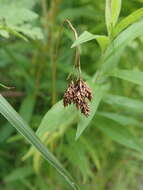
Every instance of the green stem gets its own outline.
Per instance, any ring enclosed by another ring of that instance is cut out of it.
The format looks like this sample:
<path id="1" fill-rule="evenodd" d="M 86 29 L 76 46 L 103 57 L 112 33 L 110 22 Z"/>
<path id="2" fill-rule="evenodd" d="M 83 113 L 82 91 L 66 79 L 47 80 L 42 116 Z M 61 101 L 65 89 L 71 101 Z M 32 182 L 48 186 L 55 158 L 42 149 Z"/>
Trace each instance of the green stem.
<path id="1" fill-rule="evenodd" d="M 45 19 L 45 24 L 44 22 L 45 25 L 44 26 L 47 30 L 47 32 L 49 27 L 48 26 L 48 13 L 47 4 L 46 0 L 41 0 L 41 6 L 43 11 L 43 15 Z"/>
<path id="2" fill-rule="evenodd" d="M 76 49 L 75 62 L 74 67 L 78 69 L 78 73 L 80 79 L 81 77 L 81 71 L 80 56 L 80 52 L 79 45 Z M 69 26 L 73 32 L 74 34 L 75 40 L 79 39 L 78 38 L 78 35 L 76 30 L 73 26 L 71 22 L 67 19 L 65 21 Z"/>
<path id="3" fill-rule="evenodd" d="M 55 27 L 56 16 L 58 11 L 59 3 L 60 5 L 60 0 L 53 0 L 51 3 L 51 7 L 49 13 L 49 19 L 50 23 L 49 28 L 49 33 L 48 33 L 49 35 L 48 42 L 50 49 L 50 56 L 51 66 L 52 88 L 52 105 L 56 103 L 57 96 L 56 87 L 56 68 L 57 70 L 56 62 L 55 45 L 56 41 L 55 38 L 54 25 Z"/>

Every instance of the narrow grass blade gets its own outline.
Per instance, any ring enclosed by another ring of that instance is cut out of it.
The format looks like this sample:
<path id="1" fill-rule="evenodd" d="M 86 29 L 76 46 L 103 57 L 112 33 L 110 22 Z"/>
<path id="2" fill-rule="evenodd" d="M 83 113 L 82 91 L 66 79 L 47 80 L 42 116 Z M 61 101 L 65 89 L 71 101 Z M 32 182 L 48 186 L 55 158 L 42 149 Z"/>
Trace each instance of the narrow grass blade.
<path id="1" fill-rule="evenodd" d="M 127 110 L 134 113 L 138 113 L 142 114 L 143 112 L 143 102 L 138 100 L 122 96 L 114 95 L 110 94 L 106 94 L 108 95 L 105 95 L 103 101 L 106 102 L 106 103 L 116 107 L 122 108 L 123 110 Z"/>
<path id="2" fill-rule="evenodd" d="M 121 5 L 122 1 L 120 0 L 106 0 L 105 18 L 106 22 L 107 29 L 109 34 L 111 34 L 113 28 L 116 24 L 118 20 L 119 15 L 121 10 Z"/>
<path id="3" fill-rule="evenodd" d="M 91 112 L 89 116 L 89 117 L 86 118 L 85 116 L 80 114 L 79 120 L 77 128 L 76 136 L 76 140 L 78 139 L 83 132 L 88 126 L 89 124 L 92 120 L 97 110 L 101 100 L 104 95 L 106 90 L 108 89 L 108 86 L 104 85 L 96 85 L 98 86 L 94 87 L 94 97 L 90 104 Z"/>
<path id="4" fill-rule="evenodd" d="M 101 116 L 105 117 L 114 121 L 120 124 L 120 125 L 127 126 L 134 126 L 143 127 L 143 124 L 141 122 L 134 118 L 130 116 L 124 115 L 119 113 L 105 112 L 98 112 L 97 114 Z"/>
<path id="5" fill-rule="evenodd" d="M 91 34 L 90 32 L 86 31 L 84 31 L 72 45 L 71 48 L 73 48 L 83 43 L 90 41 L 94 39 L 97 40 L 98 44 L 99 44 L 101 49 L 103 50 L 101 51 L 104 51 L 109 43 L 109 41 L 110 41 L 108 37 L 103 35 L 99 35 Z"/>
<path id="6" fill-rule="evenodd" d="M 104 64 L 100 67 L 102 67 L 101 69 L 103 73 L 112 73 L 113 69 L 115 69 L 121 56 L 124 52 L 124 50 L 130 42 L 139 37 L 143 35 L 143 20 L 142 20 L 139 22 L 135 23 L 130 26 L 120 34 L 118 36 L 108 47 L 105 53 L 104 60 Z"/>
<path id="7" fill-rule="evenodd" d="M 55 131 L 59 131 L 58 130 L 70 125 L 74 121 L 76 120 L 77 112 L 74 106 L 68 106 L 66 109 L 63 105 L 63 101 L 62 100 L 58 102 L 45 114 L 45 115 L 42 120 L 36 132 L 36 135 L 44 142 L 46 136 Z M 24 155 L 23 160 L 24 160 L 30 157 L 35 151 L 33 147 L 31 147 L 29 151 Z"/>
<path id="8" fill-rule="evenodd" d="M 118 143 L 127 147 L 131 148 L 140 152 L 143 152 L 143 147 L 141 143 L 139 142 L 138 137 L 134 136 L 131 131 L 127 128 L 121 125 L 119 125 L 111 120 L 103 118 L 98 116 L 96 119 L 96 123 L 97 123 L 96 127 L 100 128 L 99 129 L 113 140 Z"/>
<path id="9" fill-rule="evenodd" d="M 34 146 L 51 165 L 60 173 L 74 190 L 79 190 L 79 188 L 75 183 L 70 175 L 63 167 L 60 163 L 54 156 L 46 147 L 41 141 L 35 134 L 31 128 L 25 122 L 20 116 L 12 107 L 6 100 L 3 96 L 0 95 L 0 112 L 12 125 L 14 127 Z"/>
<path id="10" fill-rule="evenodd" d="M 115 71 L 111 73 L 111 77 L 112 76 L 125 80 L 126 80 L 130 82 L 132 82 L 136 84 L 141 85 L 143 86 L 143 72 L 139 71 L 131 70 L 126 70 L 116 69 Z"/>
<path id="11" fill-rule="evenodd" d="M 137 21 L 143 17 L 143 8 L 141 8 L 137 10 L 132 13 L 131 14 L 120 21 L 119 24 L 118 23 L 114 30 L 114 36 L 118 35 L 118 34 L 128 27 L 130 25 Z"/>

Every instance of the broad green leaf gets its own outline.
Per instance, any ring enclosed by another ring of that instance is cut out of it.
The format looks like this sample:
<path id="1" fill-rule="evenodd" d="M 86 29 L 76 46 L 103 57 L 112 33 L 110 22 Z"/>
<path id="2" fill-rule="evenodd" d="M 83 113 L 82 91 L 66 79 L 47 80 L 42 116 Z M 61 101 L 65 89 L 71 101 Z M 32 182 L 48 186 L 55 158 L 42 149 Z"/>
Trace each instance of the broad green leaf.
<path id="1" fill-rule="evenodd" d="M 106 85 L 96 85 L 93 90 L 93 99 L 90 104 L 90 109 L 91 111 L 89 116 L 87 117 L 83 116 L 85 115 L 80 114 L 77 128 L 76 136 L 76 140 L 80 137 L 83 132 L 88 126 L 89 124 L 92 120 L 97 110 L 101 100 L 103 97 L 105 93 L 105 92 L 108 88 L 108 86 Z"/>
<path id="2" fill-rule="evenodd" d="M 39 137 L 42 137 L 46 132 L 50 131 L 54 131 L 63 126 L 71 124 L 74 120 L 75 121 L 77 114 L 77 112 L 74 106 L 72 106 L 72 105 L 65 108 L 63 105 L 63 101 L 61 100 L 52 107 L 46 114 L 42 120 L 38 129 L 36 133 Z"/>
<path id="3" fill-rule="evenodd" d="M 117 106 L 133 112 L 139 113 L 143 113 L 143 102 L 138 100 L 132 99 L 127 97 L 115 95 L 107 94 L 106 96 L 105 94 L 103 101 L 113 106 Z"/>
<path id="4" fill-rule="evenodd" d="M 43 34 L 41 29 L 39 27 L 33 26 L 32 22 L 36 19 L 38 18 L 38 14 L 37 14 L 29 9 L 20 6 L 16 6 L 16 4 L 11 5 L 13 4 L 2 3 L 0 7 L 0 29 L 2 30 L 3 34 L 3 36 L 8 37 L 7 33 L 8 34 L 11 34 L 21 38 L 27 41 L 27 39 L 25 36 L 35 40 L 36 39 L 41 39 L 43 38 Z M 5 30 L 5 34 L 4 32 Z"/>
<path id="5" fill-rule="evenodd" d="M 143 17 L 143 8 L 141 8 L 137 10 L 132 13 L 128 16 L 121 20 L 116 26 L 114 30 L 114 36 L 116 36 L 122 31 L 128 27 L 130 25 L 137 21 Z"/>
<path id="6" fill-rule="evenodd" d="M 32 25 L 28 24 L 24 24 L 20 26 L 11 25 L 7 25 L 7 26 L 0 25 L 0 30 L 4 32 L 4 31 L 8 33 L 9 34 L 13 35 L 22 39 L 26 41 L 28 41 L 28 39 L 24 36 L 26 36 L 34 40 L 37 39 L 43 39 L 43 35 L 42 30 L 38 27 L 33 27 Z"/>
<path id="7" fill-rule="evenodd" d="M 20 1 L 14 0 L 10 1 L 8 0 L 2 1 L 4 0 L 0 0 L 0 4 L 5 5 L 6 6 L 7 4 L 10 8 L 14 7 L 21 8 L 31 8 L 39 1 L 37 0 L 29 0 L 31 1 L 27 0 L 24 0 Z"/>
<path id="8" fill-rule="evenodd" d="M 0 30 L 2 30 L 8 32 L 8 34 L 10 34 L 20 38 L 26 41 L 28 41 L 28 40 L 25 36 L 18 32 L 10 26 L 10 27 L 6 25 L 0 25 Z"/>
<path id="9" fill-rule="evenodd" d="M 74 182 L 72 178 L 69 174 L 63 167 L 60 163 L 55 157 L 46 147 L 41 141 L 35 134 L 33 131 L 27 124 L 20 116 L 12 107 L 6 100 L 5 98 L 0 95 L 0 112 L 12 125 L 12 126 L 16 128 L 18 132 L 24 136 L 42 155 L 45 159 L 46 160 L 61 174 L 73 189 L 77 190 L 79 189 L 77 185 Z"/>
<path id="10" fill-rule="evenodd" d="M 137 126 L 142 127 L 143 125 L 143 124 L 136 119 L 130 116 L 124 115 L 119 113 L 105 112 L 98 112 L 97 114 L 101 116 L 105 117 L 114 121 L 122 125 L 127 126 Z"/>
<path id="11" fill-rule="evenodd" d="M 69 106 L 65 108 L 63 105 L 63 101 L 62 100 L 57 103 L 46 113 L 41 122 L 36 133 L 41 140 L 44 141 L 45 141 L 45 134 L 51 133 L 57 130 L 62 130 L 60 129 L 66 126 L 69 126 L 72 122 L 76 120 L 77 112 L 74 106 Z M 23 158 L 24 160 L 26 159 L 34 153 L 34 149 L 33 146 Z"/>
<path id="12" fill-rule="evenodd" d="M 84 31 L 72 45 L 71 48 L 75 47 L 81 44 L 91 40 L 96 39 L 100 46 L 102 50 L 103 51 L 104 51 L 109 43 L 109 38 L 107 36 L 101 35 L 94 35 L 86 31 Z"/>
<path id="13" fill-rule="evenodd" d="M 106 0 L 106 4 L 105 15 L 106 24 L 108 33 L 111 34 L 113 29 L 116 24 L 118 20 L 118 18 L 120 13 L 122 0 Z"/>
<path id="14" fill-rule="evenodd" d="M 28 9 L 24 8 L 18 8 L 14 6 L 12 6 L 11 10 L 9 6 L 10 5 L 2 5 L 1 3 L 0 10 L 0 19 L 5 21 L 4 22 L 8 25 L 19 25 L 24 23 L 25 22 L 31 22 L 31 21 L 36 19 L 37 17 L 38 19 L 38 15 L 34 12 Z"/>
<path id="15" fill-rule="evenodd" d="M 65 134 L 65 130 L 66 131 L 68 126 L 70 126 L 70 122 L 65 125 L 63 125 L 60 127 L 55 131 L 50 131 L 46 130 L 48 131 L 43 135 L 41 139 L 42 139 L 42 143 L 43 141 L 46 146 L 47 146 L 52 143 L 61 138 L 63 138 L 61 137 Z M 31 153 L 31 156 L 33 152 L 33 167 L 36 173 L 39 174 L 41 165 L 41 158 L 42 160 L 40 153 L 31 148 L 28 153 L 27 155 L 30 156 Z"/>
<path id="16" fill-rule="evenodd" d="M 116 67 L 122 54 L 124 53 L 124 49 L 126 48 L 129 43 L 138 37 L 142 36 L 143 34 L 143 20 L 141 20 L 141 21 L 134 24 L 130 26 L 120 34 L 119 35 L 108 47 L 105 53 L 104 58 L 104 63 L 101 67 L 102 72 L 104 73 L 108 73 L 108 74 L 112 72 Z"/>
<path id="17" fill-rule="evenodd" d="M 139 137 L 134 136 L 127 128 L 117 124 L 117 123 L 114 122 L 108 119 L 103 119 L 105 118 L 101 117 L 98 116 L 95 121 L 96 121 L 97 125 L 95 126 L 97 127 L 104 133 L 110 137 L 110 138 L 116 142 L 121 143 L 119 144 L 124 145 L 128 147 L 138 151 L 143 152 L 143 148 L 142 144 L 139 143 L 138 138 Z"/>
<path id="18" fill-rule="evenodd" d="M 130 82 L 132 82 L 136 84 L 141 85 L 143 86 L 143 72 L 134 70 L 125 70 L 117 69 L 111 73 L 111 77 L 112 76 L 122 79 L 126 80 Z"/>
<path id="19" fill-rule="evenodd" d="M 24 24 L 21 26 L 12 26 L 12 28 L 20 33 L 20 32 L 24 34 L 24 35 L 29 37 L 30 38 L 34 40 L 37 39 L 41 40 L 42 38 L 43 40 L 43 35 L 42 30 L 38 27 L 34 27 L 29 24 Z"/>
<path id="20" fill-rule="evenodd" d="M 112 72 L 116 67 L 118 63 L 120 58 L 124 52 L 124 50 L 130 42 L 139 37 L 143 35 L 143 22 L 142 20 L 138 22 L 133 24 L 130 26 L 125 30 L 121 33 L 119 35 L 114 41 L 110 44 L 105 52 L 104 57 L 104 61 L 103 59 L 104 64 L 101 67 L 102 74 L 103 73 L 108 73 L 108 74 Z M 83 39 L 77 43 L 78 46 L 81 43 L 86 41 L 86 37 L 85 39 L 83 35 Z M 93 37 L 92 35 L 88 36 L 91 38 L 93 39 Z M 74 42 L 76 43 L 76 41 Z"/>

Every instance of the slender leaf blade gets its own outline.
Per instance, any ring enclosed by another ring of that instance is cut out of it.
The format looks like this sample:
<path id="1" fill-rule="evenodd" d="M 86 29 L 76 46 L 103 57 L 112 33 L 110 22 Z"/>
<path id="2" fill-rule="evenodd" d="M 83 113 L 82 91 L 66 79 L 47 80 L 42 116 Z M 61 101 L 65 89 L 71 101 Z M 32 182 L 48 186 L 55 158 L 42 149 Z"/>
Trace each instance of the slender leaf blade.
<path id="1" fill-rule="evenodd" d="M 94 95 L 93 99 L 90 104 L 90 108 L 91 110 L 90 115 L 86 118 L 84 115 L 80 114 L 79 119 L 78 125 L 77 128 L 76 136 L 76 140 L 80 137 L 84 130 L 86 129 L 93 118 L 97 110 L 101 100 L 103 97 L 105 92 L 108 88 L 108 86 L 104 85 L 102 86 L 96 85 L 96 87 L 94 87 L 93 93 Z"/>
<path id="2" fill-rule="evenodd" d="M 105 17 L 107 29 L 109 34 L 111 33 L 118 20 L 119 15 L 121 10 L 121 5 L 122 1 L 120 0 L 106 0 Z"/>
<path id="3" fill-rule="evenodd" d="M 120 124 L 120 125 L 127 126 L 137 126 L 141 127 L 143 126 L 141 122 L 140 122 L 136 119 L 130 116 L 124 115 L 119 113 L 105 112 L 98 112 L 97 114 L 104 117 L 112 120 Z"/>
<path id="4" fill-rule="evenodd" d="M 54 131 L 63 126 L 69 125 L 70 124 L 76 119 L 77 113 L 77 112 L 74 106 L 71 105 L 65 108 L 63 104 L 63 100 L 61 100 L 52 107 L 45 115 L 40 124 L 36 133 L 39 137 L 41 137 L 48 131 Z M 56 117 L 56 121 L 55 119 Z"/>
<path id="5" fill-rule="evenodd" d="M 73 48 L 82 44 L 86 42 L 90 41 L 94 39 L 96 39 L 102 50 L 103 51 L 104 51 L 109 43 L 109 38 L 107 36 L 101 35 L 96 35 L 89 33 L 91 32 L 85 31 L 77 38 L 79 39 L 75 40 L 71 47 L 72 48 Z"/>
<path id="6" fill-rule="evenodd" d="M 141 85 L 143 86 L 143 72 L 134 70 L 127 70 L 117 69 L 111 73 L 111 76 L 116 77 L 121 79 L 126 80 L 130 82 L 132 82 L 136 84 Z"/>
<path id="7" fill-rule="evenodd" d="M 46 113 L 41 122 L 36 132 L 37 135 L 42 141 L 43 142 L 45 138 L 45 135 L 53 132 L 59 129 L 65 128 L 65 126 L 68 126 L 76 120 L 77 112 L 74 106 L 68 106 L 66 109 L 63 105 L 63 101 L 62 100 L 57 103 Z M 23 160 L 24 160 L 31 156 L 35 151 L 35 150 L 32 146 L 30 149 L 23 158 Z"/>
<path id="8" fill-rule="evenodd" d="M 0 95 L 0 112 L 12 125 L 12 126 L 16 128 L 19 133 L 21 134 L 34 146 L 51 165 L 61 174 L 73 189 L 78 190 L 79 188 L 75 183 L 70 175 L 63 167 L 60 163 L 55 157 L 40 140 L 35 134 L 33 131 L 27 124 L 20 116 L 12 107 L 6 100 L 5 98 Z"/>
<path id="9" fill-rule="evenodd" d="M 137 10 L 130 14 L 130 15 L 126 17 L 118 23 L 114 30 L 114 36 L 116 36 L 130 25 L 137 21 L 143 17 L 143 8 L 141 8 Z"/>
<path id="10" fill-rule="evenodd" d="M 142 144 L 139 143 L 138 138 L 131 133 L 130 130 L 108 119 L 104 119 L 103 117 L 97 117 L 96 119 L 97 125 L 95 126 L 99 128 L 99 129 L 113 140 L 118 143 L 127 147 L 131 148 L 140 152 L 143 152 L 143 148 Z"/>
<path id="11" fill-rule="evenodd" d="M 139 37 L 143 35 L 143 20 L 140 21 L 130 26 L 119 35 L 108 47 L 105 53 L 104 58 L 104 63 L 101 68 L 101 71 L 104 73 L 112 73 L 113 69 L 115 69 L 118 63 L 121 56 L 124 52 L 124 50 L 130 42 Z"/>
<path id="12" fill-rule="evenodd" d="M 106 94 L 104 97 L 103 101 L 111 105 L 120 107 L 133 112 L 139 113 L 143 113 L 143 102 L 138 100 L 122 96 L 109 94 Z"/>

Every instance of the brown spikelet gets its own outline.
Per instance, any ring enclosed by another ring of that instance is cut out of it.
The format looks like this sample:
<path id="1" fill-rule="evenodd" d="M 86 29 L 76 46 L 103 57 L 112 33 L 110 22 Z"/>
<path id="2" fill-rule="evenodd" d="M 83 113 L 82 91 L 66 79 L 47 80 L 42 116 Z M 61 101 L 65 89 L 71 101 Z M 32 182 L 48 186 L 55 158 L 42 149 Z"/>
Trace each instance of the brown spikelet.
<path id="1" fill-rule="evenodd" d="M 72 80 L 68 87 L 67 91 L 65 92 L 63 100 L 64 106 L 67 106 L 72 103 L 75 104 L 77 109 L 80 109 L 81 113 L 82 113 L 87 117 L 89 116 L 89 112 L 90 112 L 89 106 L 86 100 L 87 98 L 90 102 L 91 101 L 93 97 L 92 92 L 90 88 L 88 86 L 82 79 L 79 79 L 74 82 Z"/>
<path id="2" fill-rule="evenodd" d="M 89 108 L 89 104 L 88 106 L 87 102 L 84 102 L 81 106 L 81 113 L 83 113 L 87 118 L 89 115 L 90 109 Z"/>
<path id="3" fill-rule="evenodd" d="M 65 107 L 72 103 L 73 102 L 74 94 L 74 83 L 72 80 L 68 87 L 64 95 L 63 101 L 64 105 L 64 107 Z"/>
<path id="4" fill-rule="evenodd" d="M 77 83 L 80 88 L 81 93 L 83 97 L 85 97 L 90 101 L 91 101 L 93 97 L 91 89 L 90 89 L 86 83 L 87 82 L 85 82 L 81 79 L 77 81 Z"/>

